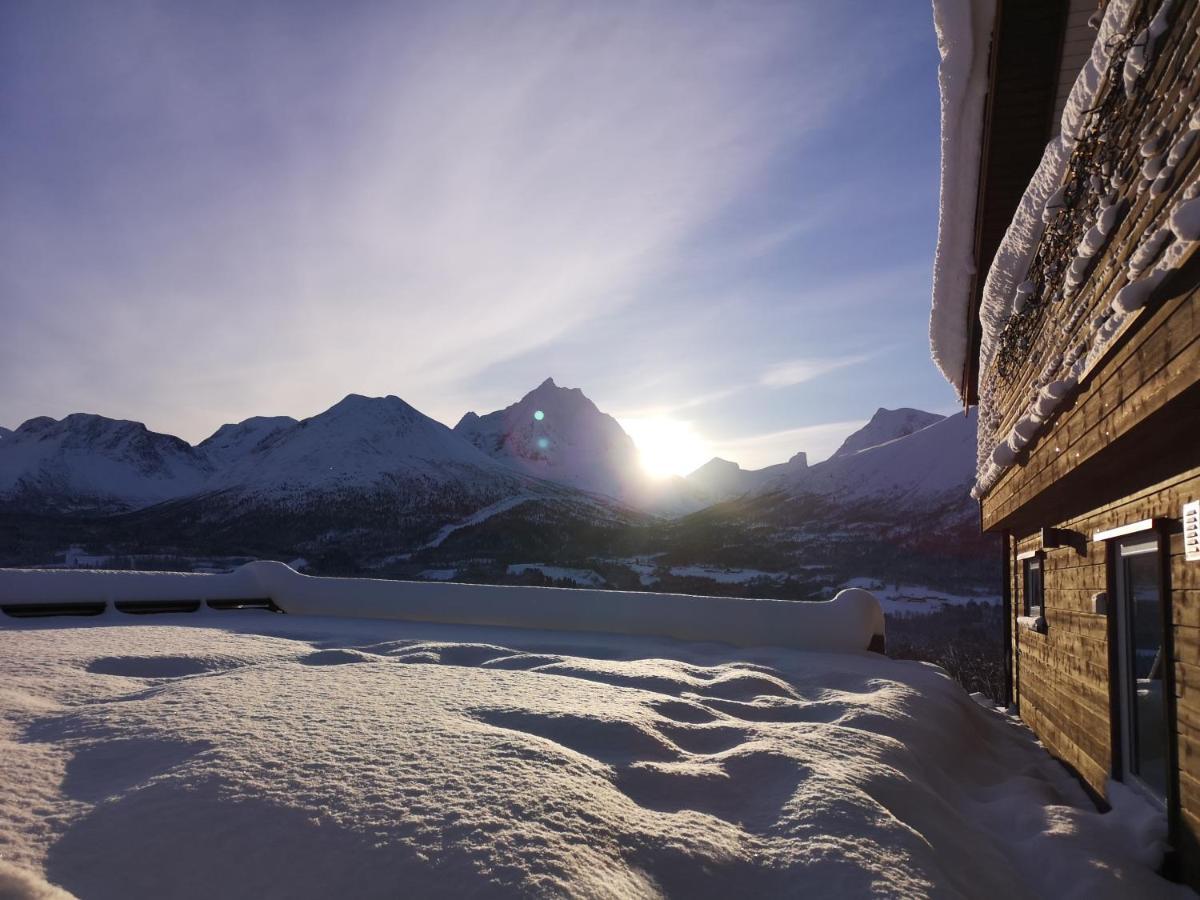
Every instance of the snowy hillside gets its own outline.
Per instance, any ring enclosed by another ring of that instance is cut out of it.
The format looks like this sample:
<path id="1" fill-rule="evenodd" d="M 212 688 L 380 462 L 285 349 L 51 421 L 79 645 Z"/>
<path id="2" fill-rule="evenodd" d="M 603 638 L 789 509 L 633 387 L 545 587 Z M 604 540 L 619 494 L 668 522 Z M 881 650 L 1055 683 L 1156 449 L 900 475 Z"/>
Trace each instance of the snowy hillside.
<path id="1" fill-rule="evenodd" d="M 798 478 L 808 469 L 807 454 L 802 451 L 793 455 L 787 462 L 755 470 L 744 470 L 737 464 L 718 457 L 686 476 L 686 481 L 706 498 L 709 504 L 760 491 L 780 481 Z"/>
<path id="2" fill-rule="evenodd" d="M 717 457 L 687 476 L 685 480 L 711 504 L 747 495 L 802 489 L 826 490 L 820 486 L 841 478 L 830 473 L 843 470 L 838 466 L 830 467 L 830 462 L 913 434 L 943 420 L 944 416 L 910 408 L 891 410 L 880 407 L 864 427 L 849 435 L 829 460 L 809 466 L 805 452 L 798 452 L 786 463 L 755 470 L 745 470 L 735 463 Z M 897 464 L 888 460 L 886 455 L 871 457 L 865 468 L 881 465 L 890 472 Z M 874 488 L 868 488 L 863 492 L 870 493 Z M 872 485 L 878 482 L 872 475 Z"/>
<path id="3" fill-rule="evenodd" d="M 0 427 L 0 441 L 12 434 L 12 430 L 4 427 Z"/>
<path id="4" fill-rule="evenodd" d="M 973 408 L 969 414 L 936 419 L 934 423 L 903 437 L 841 456 L 837 455 L 810 468 L 803 477 L 778 485 L 791 493 L 806 492 L 846 499 L 871 499 L 923 507 L 941 502 L 948 497 L 968 498 L 974 475 L 974 465 L 970 454 L 976 440 L 976 413 Z"/>
<path id="5" fill-rule="evenodd" d="M 135 508 L 201 492 L 213 468 L 207 456 L 178 438 L 152 432 L 140 423 L 87 414 L 72 414 L 59 421 L 45 416 L 28 420 L 0 442 L 0 498 L 14 504 L 27 504 L 41 509 L 74 510 L 117 510 Z"/>
<path id="6" fill-rule="evenodd" d="M 973 465 L 974 418 L 881 410 L 843 445 L 846 452 L 810 466 L 803 451 L 779 465 L 751 471 L 716 459 L 685 479 L 642 480 L 630 438 L 581 393 L 547 382 L 512 408 L 484 417 L 465 416 L 457 434 L 399 399 L 351 395 L 320 415 L 298 422 L 286 417 L 256 418 L 222 428 L 196 448 L 138 425 L 84 416 L 33 421 L 0 443 L 0 473 L 20 473 L 19 488 L 0 489 L 0 564 L 50 564 L 76 546 L 74 557 L 127 559 L 134 556 L 306 559 L 315 573 L 419 577 L 422 571 L 452 571 L 466 580 L 533 583 L 546 574 L 532 563 L 597 572 L 608 587 L 642 589 L 649 578 L 680 592 L 744 592 L 814 600 L 852 576 L 891 577 L 970 595 L 996 558 L 978 532 L 977 513 L 967 493 Z M 963 564 L 949 572 L 931 542 L 958 547 Z M 723 571 L 787 573 L 784 579 L 727 579 Z M 650 572 L 616 561 L 667 554 Z M 108 423 L 122 441 L 80 427 L 83 422 Z M 927 417 L 934 424 L 898 438 Z M 79 511 L 122 514 L 81 517 Z"/>
<path id="7" fill-rule="evenodd" d="M 238 423 L 222 425 L 214 434 L 197 445 L 197 449 L 204 453 L 218 465 L 231 462 L 247 454 L 268 437 L 284 429 L 297 424 L 297 420 L 288 416 L 255 416 Z"/>
<path id="8" fill-rule="evenodd" d="M 833 457 L 846 456 L 916 432 L 944 418 L 940 415 L 910 408 L 902 408 L 894 410 L 879 408 L 866 425 L 846 438 Z"/>
<path id="9" fill-rule="evenodd" d="M 328 619 L 242 611 L 179 621 L 0 622 L 0 896 L 57 897 L 48 881 L 89 900 L 132 897 L 726 897 L 1171 897 L 1183 892 L 1153 874 L 1164 837 L 1133 797 L 1114 786 L 1117 811 L 1099 815 L 1070 776 L 1019 723 L 978 705 L 936 668 L 864 653 L 830 654 L 594 634 Z"/>
<path id="10" fill-rule="evenodd" d="M 510 407 L 481 416 L 469 411 L 456 426 L 453 431 L 489 456 L 525 473 L 579 489 L 625 499 L 640 495 L 644 486 L 637 449 L 632 440 L 613 417 L 601 412 L 578 388 L 562 388 L 550 378 Z"/>
<path id="11" fill-rule="evenodd" d="M 420 480 L 433 484 L 459 480 L 483 481 L 499 478 L 511 483 L 508 471 L 454 434 L 449 428 L 417 411 L 398 397 L 372 398 L 351 394 L 325 412 L 269 433 L 243 453 L 232 458 L 228 466 L 215 474 L 209 485 L 214 488 L 236 488 L 247 492 L 332 490 L 345 487 L 368 488 L 385 479 Z"/>

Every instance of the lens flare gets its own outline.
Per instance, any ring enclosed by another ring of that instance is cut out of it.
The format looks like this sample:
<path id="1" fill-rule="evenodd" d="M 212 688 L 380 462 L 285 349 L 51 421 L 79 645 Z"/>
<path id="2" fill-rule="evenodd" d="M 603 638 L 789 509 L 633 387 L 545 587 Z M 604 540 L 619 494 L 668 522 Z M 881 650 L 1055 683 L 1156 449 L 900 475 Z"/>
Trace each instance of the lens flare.
<path id="1" fill-rule="evenodd" d="M 545 418 L 545 414 L 541 409 L 534 411 L 533 418 L 537 421 L 541 421 Z"/>
<path id="2" fill-rule="evenodd" d="M 549 439 L 544 437 L 539 437 L 537 440 L 537 446 L 541 449 L 545 450 L 549 448 L 550 443 Z"/>

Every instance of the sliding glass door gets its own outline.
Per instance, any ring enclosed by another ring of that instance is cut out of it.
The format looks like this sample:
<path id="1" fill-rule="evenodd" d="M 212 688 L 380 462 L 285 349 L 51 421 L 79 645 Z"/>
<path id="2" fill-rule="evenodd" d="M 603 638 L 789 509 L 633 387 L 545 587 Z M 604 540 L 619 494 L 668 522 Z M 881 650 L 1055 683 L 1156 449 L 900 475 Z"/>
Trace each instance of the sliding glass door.
<path id="1" fill-rule="evenodd" d="M 1122 541 L 1116 548 L 1117 626 L 1117 655 L 1120 692 L 1123 778 L 1165 804 L 1168 791 L 1169 745 L 1172 729 L 1168 720 L 1167 671 L 1171 663 L 1166 657 L 1164 602 L 1162 593 L 1160 549 L 1158 538 L 1137 537 Z"/>

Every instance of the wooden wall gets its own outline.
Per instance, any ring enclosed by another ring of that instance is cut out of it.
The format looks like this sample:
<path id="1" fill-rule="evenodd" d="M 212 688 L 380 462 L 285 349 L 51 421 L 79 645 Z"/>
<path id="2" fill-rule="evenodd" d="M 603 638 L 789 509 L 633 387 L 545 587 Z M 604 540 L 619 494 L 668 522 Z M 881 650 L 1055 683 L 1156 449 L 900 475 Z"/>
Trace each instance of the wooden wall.
<path id="1" fill-rule="evenodd" d="M 1002 476 L 983 501 L 984 530 L 1019 529 L 1021 518 L 1039 518 L 1046 511 L 1031 510 L 1023 517 L 1024 507 L 1039 498 L 1048 510 L 1058 503 L 1047 491 L 1067 473 L 1079 468 L 1200 380 L 1200 321 L 1194 289 L 1197 279 L 1194 265 L 1189 276 L 1179 275 L 1164 285 L 1164 294 L 1135 315 L 1122 336 L 1086 378 L 1075 398 L 1030 445 L 1022 459 Z M 992 371 L 982 375 L 997 380 L 1002 423 L 996 434 L 1003 436 L 1028 408 L 1031 384 L 1049 358 L 1081 342 L 1088 342 L 1091 319 L 1109 307 L 1115 294 L 1128 283 L 1127 263 L 1144 236 L 1163 223 L 1185 188 L 1200 176 L 1200 141 L 1194 141 L 1178 168 L 1171 188 L 1156 197 L 1148 190 L 1138 190 L 1136 177 L 1125 190 L 1129 208 L 1091 272 L 1082 291 L 1088 309 L 1069 336 L 1060 333 L 1064 312 L 1055 306 L 1046 310 L 1022 370 L 1002 381 Z M 1139 100 L 1135 114 L 1122 122 L 1112 137 L 1133 172 L 1143 163 L 1139 150 L 1144 127 L 1163 125 L 1171 135 L 1181 132 L 1200 93 L 1200 80 L 1191 76 L 1200 69 L 1200 42 L 1193 39 L 1200 22 L 1200 1 L 1180 1 L 1145 83 L 1147 100 Z M 1148 15 L 1157 5 L 1152 3 L 1140 15 Z"/>
<path id="2" fill-rule="evenodd" d="M 1100 797 L 1113 773 L 1112 686 L 1109 669 L 1110 616 L 1089 611 L 1093 594 L 1110 591 L 1106 543 L 1089 540 L 1094 533 L 1152 518 L 1178 519 L 1183 502 L 1200 498 L 1200 459 L 1192 467 L 1162 481 L 1080 515 L 1043 524 L 1084 534 L 1088 540 L 1081 551 L 1070 547 L 1044 549 L 1044 635 L 1016 624 L 1023 600 L 1022 566 L 1015 557 L 1026 551 L 1041 549 L 1040 531 L 1016 534 L 1010 542 L 1013 613 L 1014 694 L 1021 715 L 1051 752 L 1073 768 Z M 1200 562 L 1185 562 L 1181 532 L 1169 536 L 1168 588 L 1173 627 L 1179 810 L 1177 840 L 1184 876 L 1192 885 L 1200 884 Z"/>
<path id="3" fill-rule="evenodd" d="M 1179 520 L 1183 502 L 1200 499 L 1200 254 L 1195 254 L 1131 322 L 1066 405 L 981 501 L 984 530 L 1008 533 L 1013 685 L 1021 715 L 1054 754 L 1071 767 L 1101 797 L 1114 770 L 1113 684 L 1108 666 L 1116 622 L 1110 614 L 1092 612 L 1091 596 L 1111 590 L 1107 545 L 1090 540 L 1094 533 L 1153 518 Z M 1168 594 L 1171 609 L 1176 712 L 1177 808 L 1172 815 L 1181 876 L 1200 887 L 1200 562 L 1184 562 L 1181 533 L 1169 536 Z M 1132 181 L 1125 194 L 1130 208 L 1083 286 L 1089 309 L 1069 336 L 1060 333 L 1065 316 L 1048 308 L 1021 370 L 998 386 L 1003 435 L 1028 406 L 1033 381 L 1049 357 L 1088 338 L 1089 323 L 1127 282 L 1127 262 L 1143 236 L 1163 222 L 1184 188 L 1200 176 L 1200 141 L 1194 141 L 1170 189 L 1156 197 Z M 1178 134 L 1200 91 L 1200 41 L 1193 40 L 1200 22 L 1200 0 L 1181 0 L 1133 114 L 1113 123 L 1112 140 L 1129 164 L 1141 165 L 1137 154 L 1146 126 L 1160 124 Z M 1023 604 L 1022 552 L 1043 549 L 1045 634 L 1019 626 L 1015 619 Z M 1062 71 L 1081 62 L 1084 40 L 1077 33 L 1088 3 L 1071 2 L 1060 64 L 1059 103 L 1064 97 Z M 1064 529 L 1084 539 L 1074 547 L 1041 547 L 1042 528 Z M 1158 3 L 1138 3 L 1139 16 L 1149 17 Z"/>

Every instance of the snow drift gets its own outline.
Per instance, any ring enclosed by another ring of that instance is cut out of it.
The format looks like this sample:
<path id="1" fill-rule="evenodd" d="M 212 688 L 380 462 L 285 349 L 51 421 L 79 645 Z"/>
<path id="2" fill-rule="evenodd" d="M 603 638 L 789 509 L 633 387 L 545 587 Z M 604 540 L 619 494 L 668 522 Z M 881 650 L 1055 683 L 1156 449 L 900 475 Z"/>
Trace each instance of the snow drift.
<path id="1" fill-rule="evenodd" d="M 762 897 L 1157 897 L 1183 893 L 1150 870 L 1161 837 L 1150 819 L 1094 812 L 1078 787 L 1017 722 L 980 707 L 935 667 L 868 654 L 826 654 L 584 634 L 242 613 L 207 618 L 181 616 L 114 628 L 104 617 L 82 626 L 47 620 L 0 630 L 0 885 L 33 896 L 59 896 L 48 883 L 93 900 L 122 897 Z"/>

